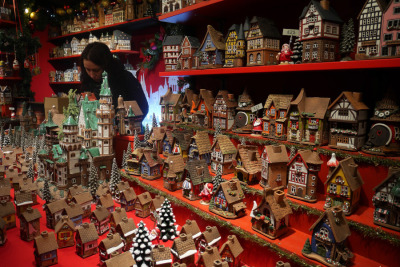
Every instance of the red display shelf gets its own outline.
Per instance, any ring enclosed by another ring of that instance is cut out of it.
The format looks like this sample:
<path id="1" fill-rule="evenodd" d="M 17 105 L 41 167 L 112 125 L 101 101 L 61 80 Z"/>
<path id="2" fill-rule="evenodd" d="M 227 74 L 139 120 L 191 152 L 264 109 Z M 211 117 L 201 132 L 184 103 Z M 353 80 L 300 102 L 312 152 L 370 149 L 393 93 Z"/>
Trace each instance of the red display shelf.
<path id="1" fill-rule="evenodd" d="M 133 20 L 118 23 L 99 27 L 83 31 L 77 32 L 50 38 L 47 40 L 50 42 L 58 42 L 66 39 L 71 37 L 88 34 L 88 33 L 92 32 L 93 33 L 106 30 L 111 30 L 123 28 L 136 29 L 134 30 L 154 25 L 158 23 L 158 20 L 155 18 L 149 17 L 146 17 Z"/>
<path id="2" fill-rule="evenodd" d="M 49 82 L 50 85 L 79 85 L 82 83 L 80 82 Z"/>
<path id="3" fill-rule="evenodd" d="M 309 259 L 303 256 L 301 252 L 306 239 L 311 238 L 311 234 L 305 233 L 292 227 L 288 233 L 278 239 L 272 240 L 256 232 L 251 230 L 252 224 L 248 213 L 246 216 L 229 221 L 233 227 L 236 227 L 241 229 L 252 235 L 254 235 L 268 243 L 278 246 L 281 249 L 288 252 L 293 253 L 300 259 L 304 260 L 312 265 L 320 265 L 320 263 Z M 135 178 L 157 190 L 172 196 L 181 202 L 191 205 L 200 210 L 213 216 L 218 216 L 208 211 L 208 206 L 202 205 L 199 200 L 195 201 L 191 201 L 183 197 L 181 190 L 171 192 L 164 188 L 163 183 L 163 179 L 159 179 L 150 181 L 134 175 Z M 353 266 L 389 266 L 355 253 L 352 260 Z M 221 220 L 227 220 L 221 217 L 220 216 Z M 251 205 L 247 202 L 247 206 Z M 132 179 L 133 183 L 134 179 Z"/>
<path id="4" fill-rule="evenodd" d="M 22 77 L 0 77 L 0 80 L 17 81 L 22 80 Z"/>
<path id="5" fill-rule="evenodd" d="M 16 22 L 14 21 L 12 21 L 0 19 L 0 28 L 10 27 L 11 26 L 15 26 L 16 24 Z"/>
<path id="6" fill-rule="evenodd" d="M 139 51 L 129 50 L 111 50 L 111 53 L 116 54 L 120 54 L 133 55 L 140 54 L 140 52 Z M 67 60 L 79 58 L 82 55 L 78 54 L 77 55 L 73 55 L 64 57 L 57 57 L 51 58 L 47 61 L 51 62 L 52 61 Z"/>
<path id="7" fill-rule="evenodd" d="M 159 73 L 160 77 L 179 76 L 191 76 L 214 75 L 223 75 L 246 74 L 264 73 L 283 72 L 294 72 L 317 71 L 347 70 L 374 69 L 400 68 L 400 58 L 391 58 L 389 59 L 363 60 L 361 61 L 334 62 L 316 63 L 295 64 L 283 65 L 258 66 L 250 67 L 227 68 L 205 69 L 200 69 L 177 71 L 161 72 Z"/>

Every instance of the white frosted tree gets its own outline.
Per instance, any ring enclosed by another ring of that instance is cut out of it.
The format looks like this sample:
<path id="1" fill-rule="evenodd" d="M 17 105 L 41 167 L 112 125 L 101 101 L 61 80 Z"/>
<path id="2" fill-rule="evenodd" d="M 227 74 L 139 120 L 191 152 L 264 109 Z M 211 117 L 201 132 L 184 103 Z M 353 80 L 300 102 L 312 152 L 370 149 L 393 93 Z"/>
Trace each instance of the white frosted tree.
<path id="1" fill-rule="evenodd" d="M 149 236 L 149 232 L 143 221 L 140 221 L 138 225 L 136 237 L 133 240 L 133 257 L 138 267 L 148 267 L 152 266 L 151 253 L 152 247 L 152 243 L 150 240 Z"/>
<path id="2" fill-rule="evenodd" d="M 246 145 L 246 142 L 243 136 L 240 140 L 241 144 L 242 145 Z"/>
<path id="3" fill-rule="evenodd" d="M 118 183 L 121 181 L 120 173 L 117 165 L 116 158 L 114 158 L 113 161 L 111 173 L 110 184 L 110 188 L 112 195 L 115 195 L 115 191 L 116 193 Z"/>
<path id="4" fill-rule="evenodd" d="M 34 181 L 34 173 L 33 164 L 33 160 L 30 160 L 29 168 L 27 174 L 27 178 L 32 180 L 33 183 Z"/>
<path id="5" fill-rule="evenodd" d="M 155 128 L 153 127 L 158 127 L 157 119 L 155 113 L 153 113 L 152 127 Z"/>
<path id="6" fill-rule="evenodd" d="M 126 150 L 128 154 L 129 152 L 129 155 L 132 151 L 131 144 L 132 143 L 128 142 L 127 150 Z"/>
<path id="7" fill-rule="evenodd" d="M 96 197 L 96 192 L 99 186 L 98 178 L 98 174 L 96 168 L 93 163 L 92 161 L 90 164 L 89 181 L 89 186 L 90 192 L 94 200 Z"/>
<path id="8" fill-rule="evenodd" d="M 4 135 L 2 141 L 2 147 L 9 146 L 11 146 L 10 134 L 6 134 L 8 135 Z"/>
<path id="9" fill-rule="evenodd" d="M 49 180 L 45 178 L 44 181 L 44 186 L 42 190 L 42 195 L 43 199 L 46 203 L 47 204 L 49 203 L 52 198 L 49 186 Z"/>
<path id="10" fill-rule="evenodd" d="M 177 234 L 175 223 L 175 217 L 172 210 L 171 205 L 168 199 L 166 199 L 163 203 L 161 209 L 159 213 L 160 217 L 160 223 L 156 225 L 160 231 L 160 239 L 164 241 L 170 240 L 174 240 L 176 238 Z"/>
<path id="11" fill-rule="evenodd" d="M 222 134 L 220 120 L 217 120 L 217 122 L 215 126 L 214 138 L 214 142 L 216 142 L 216 140 L 217 136 Z"/>
<path id="12" fill-rule="evenodd" d="M 291 160 L 296 154 L 296 147 L 294 146 L 290 146 L 290 154 L 289 159 Z"/>
<path id="13" fill-rule="evenodd" d="M 223 165 L 219 164 L 217 166 L 216 174 L 213 178 L 213 193 L 215 193 L 217 189 L 220 184 L 221 183 L 223 182 L 222 177 L 222 166 Z"/>
<path id="14" fill-rule="evenodd" d="M 134 151 L 140 147 L 140 141 L 136 130 L 135 128 L 134 137 L 134 145 L 133 149 Z"/>
<path id="15" fill-rule="evenodd" d="M 150 132 L 148 124 L 146 124 L 144 136 L 144 140 L 147 141 L 150 139 Z"/>
<path id="16" fill-rule="evenodd" d="M 355 40 L 355 38 L 354 23 L 352 18 L 350 18 L 348 22 L 343 24 L 342 33 L 341 32 L 340 52 L 343 56 L 342 61 L 351 60 L 352 60 L 349 56 L 350 53 L 354 52 Z"/>
<path id="17" fill-rule="evenodd" d="M 122 164 L 121 168 L 124 169 L 128 168 L 127 167 L 127 158 L 126 154 L 127 156 L 127 151 L 124 150 L 123 152 L 122 159 Z"/>

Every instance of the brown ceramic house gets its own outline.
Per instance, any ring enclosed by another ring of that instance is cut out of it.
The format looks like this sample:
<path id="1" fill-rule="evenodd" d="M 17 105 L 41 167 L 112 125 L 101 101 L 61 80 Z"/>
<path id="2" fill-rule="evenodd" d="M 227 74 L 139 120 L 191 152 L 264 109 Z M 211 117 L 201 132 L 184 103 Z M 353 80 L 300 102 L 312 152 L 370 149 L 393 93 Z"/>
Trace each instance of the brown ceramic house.
<path id="1" fill-rule="evenodd" d="M 111 194 L 107 194 L 103 193 L 99 200 L 100 205 L 107 209 L 111 214 L 114 210 L 115 206 L 114 207 L 114 202 L 112 198 Z"/>
<path id="2" fill-rule="evenodd" d="M 171 251 L 169 247 L 165 247 L 164 245 L 157 245 L 151 250 L 152 267 L 170 267 L 172 264 L 172 260 Z"/>
<path id="3" fill-rule="evenodd" d="M 293 95 L 288 95 L 270 94 L 267 99 L 264 106 L 264 110 L 263 125 L 262 136 L 282 140 L 286 140 L 288 111 L 289 111 L 291 100 L 293 99 Z"/>
<path id="4" fill-rule="evenodd" d="M 188 124 L 186 123 L 191 123 L 193 122 L 193 118 L 191 117 L 193 116 L 192 111 L 198 101 L 198 95 L 194 93 L 194 91 L 190 89 L 186 89 L 182 101 L 182 106 L 181 104 L 182 109 L 181 118 L 183 123 Z"/>
<path id="5" fill-rule="evenodd" d="M 65 200 L 61 199 L 47 204 L 44 209 L 46 213 L 46 226 L 49 228 L 54 229 L 55 226 L 60 219 L 61 221 L 62 213 L 63 213 L 65 208 L 68 206 Z"/>
<path id="6" fill-rule="evenodd" d="M 85 192 L 80 194 L 79 194 L 72 197 L 72 201 L 76 203 L 78 205 L 80 205 L 83 211 L 83 218 L 86 218 L 90 216 L 91 212 L 91 204 L 93 199 L 91 194 L 89 193 L 91 192 Z"/>
<path id="7" fill-rule="evenodd" d="M 181 264 L 184 263 L 188 267 L 194 267 L 195 265 L 195 255 L 197 251 L 196 247 L 191 235 L 181 234 L 180 233 L 179 237 L 174 240 L 171 249 L 172 254 L 174 263 L 177 262 Z"/>
<path id="8" fill-rule="evenodd" d="M 157 154 L 162 154 L 162 141 L 164 137 L 166 131 L 166 127 L 160 126 L 162 127 L 153 127 L 150 131 L 150 138 L 149 140 L 145 140 L 147 141 L 153 145 L 153 147 L 155 147 L 157 151 Z"/>
<path id="9" fill-rule="evenodd" d="M 0 201 L 7 201 L 7 202 L 11 200 L 11 198 L 10 187 L 1 186 L 0 189 Z"/>
<path id="10" fill-rule="evenodd" d="M 260 184 L 262 187 L 279 188 L 279 189 L 286 188 L 287 182 L 287 166 L 289 159 L 286 149 L 285 145 L 269 145 L 264 147 L 264 149 L 261 155 L 261 163 L 262 163 Z"/>
<path id="11" fill-rule="evenodd" d="M 74 224 L 76 229 L 77 228 L 82 224 L 83 215 L 83 211 L 80 205 L 77 204 L 73 202 L 70 202 L 63 212 L 63 215 L 67 215 Z"/>
<path id="12" fill-rule="evenodd" d="M 239 103 L 235 99 L 234 94 L 229 94 L 227 90 L 220 90 L 215 98 L 213 109 L 213 127 L 215 130 L 218 124 L 219 124 L 220 129 L 226 131 L 231 129 L 234 123 L 235 115 L 235 110 Z"/>
<path id="13" fill-rule="evenodd" d="M 129 187 L 129 188 L 123 191 L 122 192 L 120 195 L 120 200 L 121 208 L 123 208 L 127 211 L 130 211 L 134 209 L 134 204 L 137 197 L 135 191 L 134 192 L 133 188 Z"/>
<path id="14" fill-rule="evenodd" d="M 25 212 L 28 207 L 32 207 L 33 203 L 32 198 L 32 196 L 30 192 L 16 192 L 14 201 L 16 209 L 16 213 L 18 217 L 24 212 Z"/>
<path id="15" fill-rule="evenodd" d="M 133 240 L 136 235 L 136 226 L 134 220 L 131 218 L 124 217 L 118 224 L 116 227 L 116 232 L 119 233 L 123 241 L 124 245 L 123 251 L 129 251 L 133 244 Z"/>
<path id="16" fill-rule="evenodd" d="M 242 266 L 242 253 L 244 250 L 240 243 L 235 235 L 229 235 L 227 240 L 221 247 L 219 252 L 223 261 L 228 263 L 228 265 L 226 266 L 233 267 L 238 267 Z"/>
<path id="17" fill-rule="evenodd" d="M 182 100 L 182 94 L 178 93 L 179 94 L 174 94 L 172 93 L 172 89 L 169 87 L 165 95 L 161 96 L 160 99 L 159 105 L 161 106 L 161 118 L 163 122 L 178 123 L 180 122 L 181 118 L 180 119 L 181 107 L 180 107 Z"/>
<path id="18" fill-rule="evenodd" d="M 233 219 L 244 216 L 246 213 L 246 205 L 243 201 L 245 197 L 241 187 L 240 181 L 233 179 L 228 181 L 221 183 L 217 188 L 215 192 L 212 197 L 209 208 L 211 212 L 215 213 L 225 218 Z"/>
<path id="19" fill-rule="evenodd" d="M 154 149 L 153 151 L 149 149 L 144 149 L 143 153 L 143 157 L 141 157 L 140 161 L 139 161 L 141 165 L 141 177 L 148 180 L 153 180 L 157 179 L 161 177 L 161 167 L 162 161 Z"/>
<path id="20" fill-rule="evenodd" d="M 194 160 L 187 162 L 184 173 L 183 178 L 185 179 L 182 186 L 183 190 L 183 196 L 188 199 L 193 201 L 201 198 L 199 195 L 203 189 L 204 185 L 212 182 L 212 177 L 209 172 L 208 166 L 205 160 Z"/>
<path id="21" fill-rule="evenodd" d="M 137 266 L 135 261 L 133 257 L 133 254 L 129 252 L 125 252 L 121 254 L 118 254 L 118 252 L 115 252 L 116 255 L 114 256 L 113 254 L 111 258 L 105 261 L 105 266 L 108 267 L 123 267 L 121 266 L 132 267 Z"/>
<path id="22" fill-rule="evenodd" d="M 191 138 L 193 135 L 191 131 L 176 131 L 171 134 L 174 138 L 174 142 L 172 146 L 172 154 L 175 155 L 180 155 L 182 156 L 185 163 L 188 159 L 188 154 Z"/>
<path id="23" fill-rule="evenodd" d="M 180 154 L 176 155 L 169 155 L 167 159 L 164 162 L 163 166 L 163 170 L 164 188 L 168 189 L 170 191 L 174 191 L 178 190 L 182 188 L 183 179 L 183 175 L 185 164 L 183 158 Z"/>
<path id="24" fill-rule="evenodd" d="M 201 253 L 199 259 L 198 257 L 197 266 L 200 267 L 213 267 L 214 265 L 214 261 L 221 261 L 221 257 L 217 247 L 206 246 L 205 251 Z"/>
<path id="25" fill-rule="evenodd" d="M 183 226 L 182 225 L 181 233 L 188 235 L 190 234 L 195 242 L 196 244 L 201 235 L 202 234 L 198 225 L 196 221 L 194 220 L 189 220 L 189 218 Z"/>
<path id="26" fill-rule="evenodd" d="M 194 160 L 204 159 L 207 163 L 208 164 L 210 164 L 211 158 L 210 160 L 211 154 L 211 145 L 208 133 L 205 131 L 197 131 L 195 135 L 191 138 L 188 154 L 189 161 Z"/>
<path id="27" fill-rule="evenodd" d="M 67 200 L 69 203 L 72 199 L 72 197 L 76 195 L 87 191 L 88 190 L 86 190 L 81 186 L 83 185 L 79 185 L 75 184 L 73 186 L 68 189 L 67 196 Z"/>
<path id="28" fill-rule="evenodd" d="M 97 254 L 98 250 L 98 241 L 99 237 L 94 224 L 92 223 L 84 223 L 77 229 L 76 238 L 75 236 L 76 242 L 76 252 L 80 257 L 84 258 Z"/>
<path id="29" fill-rule="evenodd" d="M 31 241 L 36 237 L 40 235 L 40 218 L 42 217 L 40 213 L 37 209 L 28 208 L 22 215 L 20 218 L 20 236 L 22 240 L 27 241 Z"/>
<path id="30" fill-rule="evenodd" d="M 75 226 L 73 222 L 65 215 L 66 216 L 62 216 L 61 220 L 56 224 L 55 228 L 55 232 L 58 245 L 59 248 L 63 248 L 73 246 L 75 245 L 74 234 L 75 230 Z"/>
<path id="31" fill-rule="evenodd" d="M 172 147 L 174 142 L 174 138 L 172 134 L 173 131 L 171 129 L 167 129 L 163 138 L 162 143 L 162 153 L 164 157 L 168 157 L 171 153 L 172 155 Z"/>
<path id="32" fill-rule="evenodd" d="M 250 110 L 254 105 L 254 103 L 248 92 L 246 88 L 238 98 L 238 106 L 236 109 L 236 113 L 235 120 L 234 124 L 232 128 L 233 132 L 238 133 L 251 133 L 252 128 L 253 126 L 252 124 L 255 117 L 254 113 Z"/>
<path id="33" fill-rule="evenodd" d="M 120 195 L 122 192 L 130 187 L 128 182 L 122 181 L 121 181 L 117 184 L 117 188 L 115 192 L 114 197 L 116 203 L 120 203 Z"/>
<path id="34" fill-rule="evenodd" d="M 149 192 L 145 192 L 137 196 L 134 206 L 136 211 L 135 212 L 136 216 L 144 218 L 150 215 L 150 209 L 152 201 L 151 194 L 150 196 Z"/>
<path id="35" fill-rule="evenodd" d="M 221 236 L 216 226 L 210 227 L 212 226 L 207 226 L 205 231 L 203 232 L 202 233 L 198 241 L 198 248 L 199 252 L 204 252 L 206 248 L 206 247 L 210 246 L 211 247 L 215 247 L 218 249 L 220 244 L 221 238 Z"/>
<path id="36" fill-rule="evenodd" d="M 285 193 L 281 190 L 268 188 L 269 189 L 264 189 L 264 194 L 262 200 L 254 210 L 252 210 L 252 229 L 268 237 L 268 238 L 275 239 L 282 235 L 286 233 L 288 229 L 289 219 L 289 215 L 293 213 L 289 203 L 285 197 Z"/>
<path id="37" fill-rule="evenodd" d="M 212 128 L 213 105 L 215 100 L 213 96 L 213 94 L 211 90 L 201 89 L 200 90 L 199 98 L 193 109 L 194 113 L 193 119 L 193 123 L 205 128 Z"/>
<path id="38" fill-rule="evenodd" d="M 234 145 L 230 139 L 227 135 L 218 135 L 211 148 L 211 171 L 216 173 L 218 164 L 221 164 L 222 168 L 222 175 L 226 175 L 235 171 L 233 164 L 233 160 L 236 155 L 237 151 L 236 147 Z"/>
<path id="39" fill-rule="evenodd" d="M 0 204 L 0 218 L 2 218 L 6 223 L 6 228 L 9 229 L 15 227 L 16 227 L 16 212 L 13 203 L 8 201 L 2 201 Z"/>
<path id="40" fill-rule="evenodd" d="M 152 199 L 152 202 L 150 207 L 150 211 L 151 213 L 150 218 L 152 221 L 156 221 L 155 214 L 156 213 L 158 214 L 165 200 L 165 197 L 160 195 L 156 195 L 155 198 Z"/>
<path id="41" fill-rule="evenodd" d="M 110 259 L 112 253 L 116 251 L 121 254 L 123 251 L 124 244 L 119 233 L 117 233 L 113 234 L 109 233 L 106 238 L 102 240 L 99 244 L 98 249 L 99 247 L 99 252 L 100 262 L 103 263 L 107 260 Z"/>
<path id="42" fill-rule="evenodd" d="M 110 212 L 105 208 L 100 205 L 97 205 L 95 210 L 94 210 L 90 216 L 90 222 L 94 224 L 99 235 L 101 235 L 105 233 L 109 230 Z"/>
<path id="43" fill-rule="evenodd" d="M 120 207 L 116 207 L 114 212 L 111 213 L 110 218 L 110 229 L 114 234 L 116 230 L 116 226 L 122 221 L 122 218 L 127 217 L 127 214 L 125 209 Z"/>
<path id="44" fill-rule="evenodd" d="M 48 266 L 53 265 L 58 263 L 58 258 L 57 251 L 58 247 L 54 232 L 50 232 L 44 231 L 38 236 L 34 239 L 34 254 L 36 265 L 37 266 Z"/>
<path id="45" fill-rule="evenodd" d="M 111 194 L 111 191 L 109 187 L 109 184 L 105 182 L 101 183 L 103 184 L 100 184 L 96 192 L 96 198 L 98 202 L 100 198 L 105 194 Z M 100 203 L 99 201 L 98 203 Z"/>
<path id="46" fill-rule="evenodd" d="M 234 161 L 235 169 L 235 175 L 239 180 L 248 184 L 255 184 L 260 182 L 261 176 L 261 161 L 260 156 L 258 150 L 258 146 L 252 145 L 243 145 L 239 144 L 237 147 L 238 152 L 235 157 Z"/>
<path id="47" fill-rule="evenodd" d="M 181 51 L 182 51 L 178 58 L 180 65 L 180 69 L 190 69 L 194 66 L 193 55 L 199 47 L 200 46 L 200 42 L 196 37 L 190 36 L 184 36 L 181 46 Z"/>

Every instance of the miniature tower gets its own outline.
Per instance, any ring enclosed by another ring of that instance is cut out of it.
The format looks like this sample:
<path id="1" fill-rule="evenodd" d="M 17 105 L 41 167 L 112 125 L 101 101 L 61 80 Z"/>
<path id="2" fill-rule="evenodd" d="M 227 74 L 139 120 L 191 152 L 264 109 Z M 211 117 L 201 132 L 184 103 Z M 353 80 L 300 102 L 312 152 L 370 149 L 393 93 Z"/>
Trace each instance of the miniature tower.
<path id="1" fill-rule="evenodd" d="M 109 155 L 113 154 L 113 121 L 115 113 L 112 103 L 112 96 L 111 91 L 108 85 L 108 81 L 107 76 L 105 76 L 101 87 L 99 105 L 100 103 L 100 107 L 96 111 L 96 116 L 98 119 L 98 144 L 100 155 Z"/>
<path id="2" fill-rule="evenodd" d="M 118 126 L 117 124 L 118 130 L 120 135 L 124 135 L 126 134 L 125 123 L 125 117 L 126 111 L 125 109 L 123 97 L 120 95 L 118 98 L 118 105 L 116 109 L 116 111 L 118 119 Z"/>

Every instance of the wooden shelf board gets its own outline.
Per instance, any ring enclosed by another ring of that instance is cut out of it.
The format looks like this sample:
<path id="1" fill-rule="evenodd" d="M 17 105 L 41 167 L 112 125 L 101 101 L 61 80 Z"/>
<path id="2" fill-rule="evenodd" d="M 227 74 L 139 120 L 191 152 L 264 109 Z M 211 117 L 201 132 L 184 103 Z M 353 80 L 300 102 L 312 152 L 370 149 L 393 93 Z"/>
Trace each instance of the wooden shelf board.
<path id="1" fill-rule="evenodd" d="M 317 71 L 347 70 L 374 69 L 400 68 L 400 58 L 391 58 L 389 59 L 363 60 L 361 61 L 334 62 L 316 63 L 295 64 L 283 65 L 256 66 L 250 67 L 225 68 L 207 69 L 197 69 L 176 71 L 162 72 L 158 73 L 160 77 L 181 76 L 191 76 L 214 75 L 222 75 L 245 74 L 265 73 L 282 72 L 294 72 Z"/>

